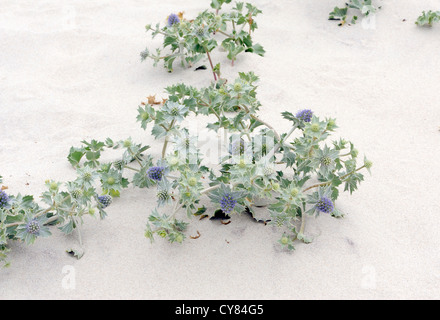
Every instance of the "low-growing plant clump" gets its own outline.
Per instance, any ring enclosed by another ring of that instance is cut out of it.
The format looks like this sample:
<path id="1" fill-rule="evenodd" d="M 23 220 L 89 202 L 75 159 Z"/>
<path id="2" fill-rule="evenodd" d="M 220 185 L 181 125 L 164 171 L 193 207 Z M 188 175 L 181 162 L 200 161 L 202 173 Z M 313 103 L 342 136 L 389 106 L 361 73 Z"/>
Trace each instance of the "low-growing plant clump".
<path id="1" fill-rule="evenodd" d="M 78 173 L 76 179 L 65 183 L 49 180 L 45 183 L 46 188 L 38 203 L 33 196 L 9 195 L 5 186 L 0 191 L 0 260 L 7 264 L 8 240 L 18 240 L 30 245 L 39 237 L 50 237 L 52 227 L 56 225 L 61 232 L 69 234 L 77 230 L 80 246 L 67 251 L 80 259 L 84 253 L 80 229 L 86 216 L 106 217 L 108 208 L 124 189 L 130 186 L 155 190 L 157 205 L 147 218 L 145 236 L 152 241 L 157 237 L 181 244 L 187 237 L 186 231 L 191 218 L 214 217 L 224 219 L 245 212 L 253 215 L 257 207 L 266 207 L 268 215 L 267 223 L 280 229 L 279 245 L 294 250 L 294 242 L 298 240 L 309 244 L 313 239 L 305 234 L 306 219 L 324 214 L 339 218 L 344 215 L 336 205 L 341 191 L 354 192 L 364 178 L 362 170 L 371 170 L 372 162 L 361 154 L 350 141 L 343 139 L 329 140 L 337 128 L 336 119 L 319 117 L 310 109 L 282 112 L 281 117 L 289 124 L 287 132 L 281 132 L 260 116 L 262 105 L 257 97 L 258 76 L 251 72 L 237 74 L 236 80 L 230 81 L 218 77 L 203 89 L 180 83 L 165 88 L 167 97 L 160 102 L 151 97 L 139 106 L 137 120 L 143 130 L 151 128 L 151 135 L 163 142 L 160 151 L 148 154 L 150 147 L 127 139 L 116 142 L 109 138 L 104 141 L 82 141 L 81 145 L 70 149 L 68 160 Z M 213 1 L 211 6 L 218 11 L 214 15 L 203 13 L 199 22 L 188 22 L 188 29 L 205 24 L 207 40 L 221 29 L 225 19 L 231 19 L 228 14 L 217 17 L 222 4 L 231 1 Z M 169 15 L 169 26 L 160 30 L 168 34 L 180 34 L 183 20 L 180 15 Z M 234 20 L 235 27 L 247 25 L 252 29 L 253 24 L 249 22 L 256 11 L 248 6 L 252 14 L 240 15 L 240 10 L 235 10 L 240 20 Z M 194 117 L 208 119 L 203 134 L 194 134 L 191 126 L 184 123 L 195 124 Z M 120 157 L 111 161 L 102 160 L 103 151 L 110 150 L 121 150 Z M 193 51 L 186 50 L 185 62 L 191 62 Z"/>
<path id="2" fill-rule="evenodd" d="M 154 27 L 150 24 L 146 26 L 146 31 L 151 31 L 153 39 L 159 35 L 163 37 L 163 46 L 154 50 L 146 49 L 141 53 L 141 60 L 153 59 L 155 67 L 161 60 L 168 71 L 173 72 L 174 62 L 178 61 L 182 67 L 191 67 L 203 58 L 208 58 L 215 80 L 220 76 L 220 64 L 214 65 L 210 53 L 219 46 L 219 40 L 221 46 L 227 53 L 227 57 L 233 65 L 238 55 L 244 52 L 249 52 L 264 56 L 265 51 L 260 44 L 254 43 L 252 35 L 258 27 L 255 18 L 263 12 L 250 3 L 237 2 L 229 12 L 221 13 L 222 5 L 231 3 L 231 0 L 213 0 L 211 6 L 215 12 L 207 10 L 199 14 L 195 19 L 189 20 L 185 19 L 183 12 L 169 15 L 164 26 L 158 23 Z"/>
<path id="3" fill-rule="evenodd" d="M 347 18 L 351 24 L 355 24 L 359 18 L 359 14 L 365 17 L 371 16 L 377 12 L 381 7 L 377 7 L 374 5 L 372 0 L 348 0 L 344 7 L 335 7 L 333 11 L 329 15 L 329 20 L 335 20 L 340 21 L 339 26 L 344 26 L 347 22 Z"/>
<path id="4" fill-rule="evenodd" d="M 422 13 L 418 18 L 416 22 L 415 23 L 420 26 L 430 26 L 430 27 L 435 23 L 440 21 L 440 11 L 435 11 L 429 10 L 428 12 L 424 11 Z"/>

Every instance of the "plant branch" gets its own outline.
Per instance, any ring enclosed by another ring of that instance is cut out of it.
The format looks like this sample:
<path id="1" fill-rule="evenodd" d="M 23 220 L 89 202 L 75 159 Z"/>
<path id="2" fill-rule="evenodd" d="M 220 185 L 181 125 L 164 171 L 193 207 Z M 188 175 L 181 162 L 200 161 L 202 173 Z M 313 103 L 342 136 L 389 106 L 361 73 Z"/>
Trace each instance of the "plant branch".
<path id="1" fill-rule="evenodd" d="M 280 136 L 277 132 L 273 126 L 266 122 L 262 120 L 256 116 L 252 114 L 251 113 L 250 117 L 257 121 L 258 121 L 273 131 L 275 135 L 277 140 L 280 141 L 281 141 L 281 137 Z"/>
<path id="2" fill-rule="evenodd" d="M 205 48 L 205 50 L 207 54 L 208 59 L 210 63 L 210 64 L 213 74 L 215 82 L 219 81 L 218 80 L 217 75 L 214 69 L 214 66 L 212 61 L 211 56 L 208 49 Z"/>

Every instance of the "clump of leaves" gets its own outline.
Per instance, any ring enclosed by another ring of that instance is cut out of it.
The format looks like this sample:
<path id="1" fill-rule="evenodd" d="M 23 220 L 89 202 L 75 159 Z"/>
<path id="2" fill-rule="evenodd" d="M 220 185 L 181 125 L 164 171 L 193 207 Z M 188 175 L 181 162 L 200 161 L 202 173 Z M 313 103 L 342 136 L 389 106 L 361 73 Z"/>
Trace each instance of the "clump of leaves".
<path id="1" fill-rule="evenodd" d="M 349 18 L 349 14 L 351 17 L 351 23 L 355 24 L 359 18 L 359 13 L 355 13 L 351 14 L 352 10 L 350 9 L 355 9 L 355 12 L 360 12 L 361 15 L 366 17 L 376 13 L 381 7 L 377 7 L 373 5 L 372 0 L 349 0 L 345 5 L 345 7 L 335 7 L 333 11 L 329 15 L 329 20 L 335 20 L 340 21 L 339 26 L 343 26 Z"/>
<path id="2" fill-rule="evenodd" d="M 163 143 L 159 158 L 142 154 L 148 149 L 128 139 L 115 144 L 112 140 L 84 142 L 81 148 L 72 148 L 68 158 L 78 170 L 98 170 L 103 188 L 110 192 L 119 191 L 131 183 L 134 187 L 155 189 L 157 207 L 153 209 L 147 223 L 145 236 L 152 241 L 158 236 L 179 243 L 184 242 L 189 219 L 202 215 L 216 217 L 220 211 L 225 218 L 246 212 L 253 215 L 263 199 L 270 223 L 280 228 L 282 235 L 279 243 L 292 250 L 296 239 L 308 243 L 313 239 L 305 234 L 306 217 L 327 214 L 339 219 L 343 214 L 335 205 L 341 191 L 354 192 L 364 178 L 361 169 L 371 170 L 372 162 L 365 158 L 361 159 L 358 151 L 351 142 L 343 139 L 329 141 L 329 137 L 337 128 L 335 118 L 320 119 L 310 109 L 282 113 L 282 117 L 291 123 L 291 128 L 283 134 L 258 116 L 262 106 L 257 97 L 258 76 L 251 72 L 239 74 L 234 81 L 219 80 L 206 87 L 199 89 L 182 83 L 166 87 L 167 98 L 160 103 L 143 102 L 138 108 L 137 120 L 144 131 L 151 127 L 151 134 Z M 189 116 L 208 116 L 211 121 L 206 122 L 206 133 L 191 136 L 189 127 L 184 125 Z M 112 163 L 100 163 L 101 152 L 106 148 L 125 148 L 122 158 Z M 211 141 L 205 146 L 198 140 L 202 136 L 208 136 L 210 131 L 216 136 L 221 133 L 222 139 Z M 211 155 L 220 147 L 222 151 L 213 159 Z M 202 202 L 210 201 L 211 212 Z M 127 170 L 132 172 L 131 178 L 125 175 Z"/>
<path id="3" fill-rule="evenodd" d="M 344 215 L 335 205 L 341 191 L 355 192 L 364 177 L 360 170 L 371 170 L 372 162 L 359 156 L 359 152 L 350 141 L 342 139 L 329 141 L 330 136 L 337 128 L 335 119 L 318 117 L 310 109 L 300 110 L 294 114 L 288 111 L 282 113 L 282 117 L 291 124 L 288 132 L 280 132 L 258 115 L 262 105 L 257 97 L 258 76 L 252 72 L 242 73 L 233 81 L 220 78 L 218 64 L 213 70 L 215 81 L 205 88 L 197 88 L 181 83 L 166 87 L 167 98 L 158 103 L 152 95 L 138 107 L 137 120 L 144 131 L 151 126 L 151 135 L 164 142 L 159 156 L 144 154 L 150 147 L 134 142 L 129 138 L 116 142 L 109 138 L 104 141 L 82 141 L 80 147 L 72 147 L 67 158 L 78 174 L 76 179 L 65 183 L 48 180 L 39 204 L 33 196 L 11 195 L 6 193 L 7 187 L 0 187 L 0 262 L 7 265 L 8 241 L 17 240 L 31 245 L 37 238 L 51 236 L 50 227 L 56 226 L 67 235 L 77 230 L 81 247 L 66 250 L 77 258 L 84 256 L 80 228 L 86 216 L 106 217 L 106 210 L 128 185 L 141 188 L 154 188 L 157 202 L 148 219 L 145 236 L 152 241 L 158 236 L 174 243 L 181 243 L 186 239 L 187 219 L 209 215 L 209 210 L 201 201 L 210 200 L 211 218 L 221 219 L 245 212 L 254 217 L 256 207 L 266 207 L 270 222 L 281 230 L 280 245 L 292 250 L 296 240 L 310 243 L 312 239 L 305 234 L 306 217 L 326 214 L 338 218 Z M 245 51 L 263 54 L 261 46 L 253 44 L 250 36 L 257 26 L 253 18 L 261 12 L 251 5 L 238 3 L 231 13 L 220 15 L 221 7 L 232 0 L 212 0 L 211 5 L 216 13 L 205 12 L 192 21 L 186 21 L 182 15 L 170 15 L 167 26 L 161 29 L 158 24 L 152 33 L 165 35 L 165 47 L 170 46 L 173 53 L 164 58 L 167 69 L 171 70 L 173 61 L 179 56 L 183 63 L 193 63 L 205 53 L 213 66 L 209 53 L 218 45 L 212 34 L 221 33 L 228 37 L 222 44 L 227 49 L 240 47 Z M 206 124 L 206 132 L 194 136 L 185 122 L 190 115 L 210 119 Z M 121 155 L 110 161 L 102 161 L 102 154 L 109 149 L 121 151 Z M 199 138 L 210 133 L 223 138 L 201 145 Z M 157 61 L 162 60 L 159 49 L 157 57 L 145 52 L 144 58 L 150 57 Z M 232 24 L 232 34 L 227 33 L 227 22 Z M 229 50 L 231 61 L 235 60 L 236 54 Z M 249 32 L 243 30 L 249 25 Z"/>
<path id="4" fill-rule="evenodd" d="M 253 41 L 252 34 L 259 27 L 255 19 L 262 11 L 250 3 L 237 2 L 229 12 L 221 13 L 222 5 L 231 3 L 231 0 L 213 0 L 210 5 L 216 12 L 207 10 L 201 13 L 194 19 L 188 20 L 184 18 L 184 13 L 172 14 L 167 18 L 167 22 L 164 27 L 159 23 L 154 27 L 148 24 L 145 29 L 152 32 L 153 39 L 160 34 L 164 38 L 162 47 L 155 50 L 145 49 L 141 54 L 141 60 L 153 59 L 155 67 L 161 60 L 169 72 L 173 71 L 175 60 L 180 61 L 181 67 L 190 67 L 202 59 L 207 58 L 216 81 L 220 73 L 219 65 L 214 66 L 211 57 L 211 52 L 218 47 L 220 42 L 221 46 L 227 53 L 227 57 L 233 65 L 238 55 L 244 52 L 254 53 L 263 56 L 265 52 L 262 46 Z"/>
<path id="5" fill-rule="evenodd" d="M 78 148 L 71 148 L 68 158 L 69 162 L 76 168 L 77 176 L 75 180 L 63 183 L 47 179 L 45 186 L 46 190 L 40 195 L 41 203 L 35 201 L 34 196 L 26 195 L 11 195 L 6 193 L 6 187 L 2 187 L 0 193 L 0 260 L 4 265 L 8 265 L 6 255 L 8 251 L 7 245 L 9 240 L 19 240 L 31 246 L 38 238 L 51 236 L 49 226 L 57 226 L 60 231 L 66 234 L 71 234 L 76 230 L 78 234 L 80 247 L 69 251 L 79 258 L 84 254 L 80 228 L 87 216 L 98 217 L 103 220 L 107 215 L 106 210 L 111 204 L 114 197 L 119 197 L 122 190 L 128 186 L 129 182 L 127 178 L 123 176 L 124 170 L 129 166 L 130 162 L 138 161 L 142 154 L 149 146 L 135 145 L 130 138 L 123 141 L 115 142 L 108 138 L 104 143 L 94 140 L 90 142 L 84 141 L 82 146 Z M 121 159 L 108 163 L 103 163 L 99 161 L 102 151 L 107 148 L 124 150 Z M 143 158 L 142 161 L 149 163 L 147 159 Z M 0 176 L 0 185 L 2 180 Z"/>
<path id="6" fill-rule="evenodd" d="M 440 11 L 434 11 L 430 10 L 427 12 L 423 11 L 421 17 L 420 15 L 415 23 L 420 26 L 430 26 L 430 27 L 435 23 L 440 21 Z"/>
<path id="7" fill-rule="evenodd" d="M 312 239 L 304 234 L 306 217 L 327 214 L 337 218 L 344 215 L 335 205 L 342 189 L 351 193 L 355 191 L 364 178 L 361 169 L 371 170 L 372 164 L 367 158 L 359 159 L 359 152 L 351 142 L 343 139 L 327 141 L 337 127 L 333 118 L 320 119 L 310 110 L 301 110 L 294 114 L 285 111 L 281 116 L 292 124 L 289 132 L 281 133 L 257 115 L 262 105 L 257 98 L 257 84 L 259 79 L 253 72 L 241 73 L 233 82 L 219 81 L 207 87 L 199 89 L 180 83 L 166 88 L 168 98 L 163 105 L 151 105 L 143 103 L 138 110 L 138 120 L 144 130 L 151 125 L 153 137 L 164 141 L 161 157 L 149 167 L 144 165 L 137 169 L 139 177 L 133 182 L 140 187 L 156 187 L 157 208 L 153 210 L 148 221 L 145 234 L 152 242 L 157 235 L 172 242 L 183 242 L 187 223 L 177 218 L 180 211 L 186 212 L 187 218 L 207 213 L 207 207 L 199 205 L 204 200 L 210 200 L 213 213 L 220 210 L 226 217 L 248 211 L 252 214 L 262 198 L 267 201 L 267 209 L 272 224 L 282 229 L 281 244 L 291 250 L 296 239 L 309 243 Z M 229 136 L 226 140 L 210 142 L 215 150 L 220 143 L 224 153 L 219 153 L 217 162 L 203 160 L 213 149 L 201 150 L 198 140 L 199 136 L 191 136 L 188 128 L 182 125 L 183 121 L 192 114 L 198 116 L 211 116 L 213 121 L 206 124 L 207 131 L 228 132 Z M 152 180 L 157 183 L 143 183 L 141 179 Z"/>

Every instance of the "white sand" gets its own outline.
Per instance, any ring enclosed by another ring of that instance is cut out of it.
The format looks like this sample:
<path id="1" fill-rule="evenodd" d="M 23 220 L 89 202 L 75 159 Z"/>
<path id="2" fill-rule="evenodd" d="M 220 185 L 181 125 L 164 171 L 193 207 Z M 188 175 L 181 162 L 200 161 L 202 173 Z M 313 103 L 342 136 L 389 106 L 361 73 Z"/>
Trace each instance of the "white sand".
<path id="1" fill-rule="evenodd" d="M 298 244 L 295 253 L 284 252 L 275 244 L 280 235 L 279 230 L 254 223 L 245 217 L 237 217 L 227 226 L 205 220 L 191 224 L 189 233 L 195 235 L 198 229 L 202 236 L 178 246 L 159 240 L 153 246 L 143 236 L 148 214 L 154 206 L 153 191 L 130 189 L 109 210 L 110 217 L 102 222 L 88 219 L 82 231 L 87 254 L 79 262 L 63 252 L 77 242 L 75 235 L 67 238 L 55 230 L 52 238 L 40 240 L 32 247 L 12 242 L 12 268 L 0 271 L 0 298 L 59 299 L 141 298 L 146 299 L 395 299 L 440 299 L 440 207 L 439 196 L 440 166 L 439 50 L 440 24 L 431 29 L 415 27 L 414 21 L 423 9 L 440 9 L 439 0 L 389 0 L 378 15 L 376 30 L 364 30 L 361 25 L 341 28 L 326 19 L 334 6 L 343 4 L 344 0 L 255 0 L 265 13 L 258 20 L 260 28 L 254 37 L 268 50 L 265 58 L 252 55 L 241 56 L 233 69 L 219 53 L 213 57 L 224 64 L 224 74 L 231 79 L 240 71 L 254 70 L 262 78 L 259 96 L 264 105 L 261 116 L 286 131 L 290 123 L 281 120 L 280 113 L 285 110 L 294 112 L 301 108 L 311 108 L 320 116 L 337 117 L 340 136 L 351 140 L 374 161 L 373 173 L 353 196 L 344 194 L 338 202 L 339 208 L 348 214 L 344 221 L 325 217 L 308 221 L 307 232 L 317 238 L 311 245 Z M 66 1 L 54 0 L 25 1 L 1 0 L 0 5 L 0 169 L 10 193 L 41 194 L 46 179 L 70 180 L 75 174 L 66 159 L 69 148 L 84 139 L 111 137 L 116 140 L 130 136 L 152 146 L 156 154 L 160 145 L 135 122 L 138 103 L 151 93 L 162 95 L 164 86 L 181 81 L 202 87 L 212 79 L 209 72 L 176 69 L 174 74 L 167 74 L 161 67 L 154 69 L 150 63 L 140 64 L 138 53 L 149 43 L 151 49 L 156 42 L 144 33 L 145 24 L 165 19 L 169 13 L 184 10 L 189 17 L 204 9 L 210 1 L 146 0 L 105 1 L 91 0 Z M 67 265 L 75 266 L 76 290 L 64 290 L 62 268 Z"/>

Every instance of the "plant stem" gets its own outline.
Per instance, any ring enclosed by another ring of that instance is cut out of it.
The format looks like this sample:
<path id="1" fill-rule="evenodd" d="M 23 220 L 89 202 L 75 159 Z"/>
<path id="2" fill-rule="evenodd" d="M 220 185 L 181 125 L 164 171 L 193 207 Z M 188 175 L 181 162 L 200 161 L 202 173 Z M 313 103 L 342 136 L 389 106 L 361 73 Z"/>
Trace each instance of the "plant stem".
<path id="1" fill-rule="evenodd" d="M 303 193 L 314 188 L 330 185 L 332 183 L 331 181 L 327 181 L 322 183 L 313 185 L 307 188 L 302 191 Z M 359 169 L 353 170 L 353 171 L 342 176 L 339 178 L 342 180 L 348 177 L 358 171 L 364 168 L 365 168 L 365 164 L 364 166 L 357 168 Z"/>
<path id="2" fill-rule="evenodd" d="M 353 172 L 348 173 L 340 178 L 342 179 L 340 180 L 344 179 L 349 176 L 353 174 L 358 171 L 359 171 L 364 168 L 365 168 L 365 165 L 364 165 L 360 167 L 359 168 L 352 171 Z"/>
<path id="3" fill-rule="evenodd" d="M 82 234 L 81 235 L 80 225 L 75 222 L 77 225 L 77 229 L 79 242 L 81 247 L 83 247 Z"/>
<path id="4" fill-rule="evenodd" d="M 162 158 L 165 158 L 167 148 L 169 141 L 169 136 L 167 135 L 165 139 L 162 151 Z M 175 123 L 175 120 L 172 120 L 172 121 L 169 128 L 165 130 L 168 132 L 171 131 L 171 130 L 173 127 Z"/>
<path id="5" fill-rule="evenodd" d="M 200 192 L 200 194 L 203 194 L 201 195 L 208 193 L 217 189 L 221 186 L 220 183 L 219 185 L 213 186 L 206 189 Z"/>
<path id="6" fill-rule="evenodd" d="M 55 209 L 55 204 L 50 207 L 37 214 L 36 214 L 34 218 L 38 218 L 46 214 Z M 18 222 L 5 225 L 5 228 L 8 228 L 23 225 L 21 224 L 25 224 L 25 222 L 21 221 L 23 222 Z M 59 204 L 60 204 L 64 203 L 66 200 L 70 198 L 70 196 L 66 196 Z M 52 218 L 56 217 L 57 216 L 55 216 L 50 219 L 49 219 L 47 223 L 51 223 Z M 54 220 L 58 219 L 58 217 Z"/>
<path id="7" fill-rule="evenodd" d="M 169 142 L 169 138 L 170 137 L 166 136 L 163 147 L 162 152 L 162 158 L 165 158 L 167 147 Z"/>
<path id="8" fill-rule="evenodd" d="M 135 168 L 133 168 L 129 166 L 124 166 L 124 168 L 138 172 L 140 172 L 140 170 Z"/>
<path id="9" fill-rule="evenodd" d="M 216 72 L 215 72 L 213 63 L 210 55 L 209 50 L 208 50 L 205 48 L 210 64 L 213 74 L 215 82 L 217 82 L 218 81 Z"/>
<path id="10" fill-rule="evenodd" d="M 303 235 L 304 235 L 305 226 L 306 218 L 306 214 L 304 212 L 303 208 L 300 208 L 301 212 L 301 225 L 299 233 Z"/>
<path id="11" fill-rule="evenodd" d="M 142 168 L 142 164 L 139 159 L 138 159 L 136 154 L 132 151 L 130 147 L 128 147 L 128 150 L 130 153 Z"/>
<path id="12" fill-rule="evenodd" d="M 217 32 L 229 38 L 234 38 L 235 40 L 234 36 L 228 34 L 220 30 L 217 30 Z"/>
<path id="13" fill-rule="evenodd" d="M 257 121 L 258 121 L 273 131 L 275 135 L 277 140 L 280 141 L 281 141 L 281 137 L 280 136 L 274 128 L 273 126 L 262 120 L 256 116 L 251 114 L 250 117 Z"/>
<path id="14" fill-rule="evenodd" d="M 326 186 L 332 183 L 330 182 L 332 181 L 327 181 L 329 182 L 326 182 L 318 184 L 313 185 L 307 188 L 302 191 L 303 193 L 314 188 L 320 187 L 322 186 Z"/>

